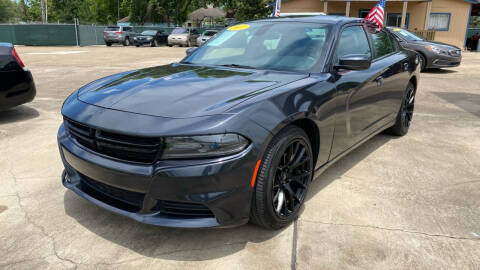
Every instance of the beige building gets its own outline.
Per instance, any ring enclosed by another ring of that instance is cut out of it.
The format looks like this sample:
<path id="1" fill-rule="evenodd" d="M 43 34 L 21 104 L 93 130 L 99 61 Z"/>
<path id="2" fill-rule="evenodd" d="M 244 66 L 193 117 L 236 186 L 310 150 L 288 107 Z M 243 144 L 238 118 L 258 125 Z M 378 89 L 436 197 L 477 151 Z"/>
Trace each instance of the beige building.
<path id="1" fill-rule="evenodd" d="M 428 29 L 434 40 L 451 44 L 463 48 L 465 43 L 468 24 L 473 4 L 478 4 L 478 0 L 387 0 L 385 11 L 386 15 L 385 20 L 386 25 L 391 26 L 405 27 L 410 30 L 426 34 Z M 351 0 L 282 0 L 281 12 L 289 13 L 294 12 L 323 12 L 329 15 L 338 15 L 354 17 L 365 17 L 369 11 L 376 3 L 376 1 Z"/>

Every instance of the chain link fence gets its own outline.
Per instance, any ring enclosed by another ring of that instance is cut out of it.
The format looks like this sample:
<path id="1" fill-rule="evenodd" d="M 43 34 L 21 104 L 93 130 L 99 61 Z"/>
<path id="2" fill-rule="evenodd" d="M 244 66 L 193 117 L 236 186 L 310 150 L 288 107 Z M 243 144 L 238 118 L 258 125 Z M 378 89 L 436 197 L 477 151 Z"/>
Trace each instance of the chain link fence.
<path id="1" fill-rule="evenodd" d="M 86 25 L 64 24 L 0 24 L 0 42 L 6 42 L 18 45 L 45 46 L 75 46 L 104 45 L 103 32 L 106 26 L 102 25 Z M 146 30 L 163 30 L 170 34 L 174 27 L 150 26 L 133 26 L 135 32 L 141 33 Z M 222 28 L 216 27 L 211 28 L 197 28 L 200 33 L 208 29 L 214 29 L 221 30 Z"/>

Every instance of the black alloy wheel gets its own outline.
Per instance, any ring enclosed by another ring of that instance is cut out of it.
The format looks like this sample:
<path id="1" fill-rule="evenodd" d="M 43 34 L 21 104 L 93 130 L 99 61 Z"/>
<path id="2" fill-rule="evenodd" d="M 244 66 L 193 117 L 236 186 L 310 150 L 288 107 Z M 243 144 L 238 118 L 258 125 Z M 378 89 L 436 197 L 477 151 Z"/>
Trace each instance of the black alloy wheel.
<path id="1" fill-rule="evenodd" d="M 414 107 L 415 99 L 415 91 L 413 87 L 409 87 L 407 90 L 406 96 L 403 101 L 401 112 L 402 118 L 402 123 L 404 127 L 408 129 L 411 123 L 413 116 Z"/>
<path id="2" fill-rule="evenodd" d="M 272 140 L 266 150 L 260 165 L 256 179 L 253 194 L 251 212 L 251 222 L 270 229 L 279 229 L 286 226 L 299 216 L 299 214 L 308 192 L 309 185 L 313 176 L 313 157 L 311 145 L 309 138 L 303 130 L 296 126 L 288 126 L 278 133 Z"/>
<path id="3" fill-rule="evenodd" d="M 398 136 L 402 136 L 407 134 L 413 118 L 416 91 L 414 85 L 410 82 L 409 82 L 403 97 L 401 106 L 394 125 L 390 128 L 386 130 L 387 133 Z"/>
<path id="4" fill-rule="evenodd" d="M 425 71 L 426 61 L 425 57 L 420 53 L 418 53 L 419 63 L 420 67 L 420 71 Z"/>
<path id="5" fill-rule="evenodd" d="M 287 147 L 280 160 L 280 163 L 277 167 L 277 171 L 274 177 L 272 192 L 273 201 L 272 201 L 275 211 L 279 217 L 288 217 L 297 211 L 304 199 L 306 194 L 308 183 L 310 180 L 311 170 L 310 166 L 311 158 L 306 150 L 307 146 L 303 140 L 293 140 Z"/>

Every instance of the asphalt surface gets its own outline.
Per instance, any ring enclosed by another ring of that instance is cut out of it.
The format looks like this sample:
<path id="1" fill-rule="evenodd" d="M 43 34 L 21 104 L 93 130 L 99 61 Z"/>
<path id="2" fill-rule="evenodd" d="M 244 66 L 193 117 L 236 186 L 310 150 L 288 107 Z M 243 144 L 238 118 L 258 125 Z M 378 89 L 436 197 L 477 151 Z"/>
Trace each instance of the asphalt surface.
<path id="1" fill-rule="evenodd" d="M 33 72 L 38 91 L 36 99 L 31 103 L 0 113 L 0 269 L 62 269 L 66 268 L 129 269 L 133 268 L 178 269 L 182 268 L 213 269 L 480 269 L 480 54 L 466 53 L 461 67 L 422 73 L 417 96 L 414 119 L 408 135 L 400 138 L 379 134 L 330 168 L 313 183 L 306 206 L 299 220 L 284 230 L 272 232 L 250 225 L 229 229 L 189 230 L 168 229 L 144 225 L 101 209 L 65 189 L 60 182 L 62 167 L 56 143 L 56 131 L 62 120 L 60 110 L 62 102 L 72 91 L 93 80 L 117 72 L 169 63 L 181 59 L 185 53 L 185 48 L 142 48 L 114 46 L 110 48 L 102 47 L 17 47 L 23 61 Z"/>

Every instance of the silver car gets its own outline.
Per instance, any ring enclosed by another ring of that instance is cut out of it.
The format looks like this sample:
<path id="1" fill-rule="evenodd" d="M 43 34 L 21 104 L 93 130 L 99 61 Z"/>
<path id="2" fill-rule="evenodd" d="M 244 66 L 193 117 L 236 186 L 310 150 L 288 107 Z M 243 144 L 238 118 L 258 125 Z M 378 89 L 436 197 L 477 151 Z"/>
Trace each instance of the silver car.
<path id="1" fill-rule="evenodd" d="M 199 48 L 201 46 L 207 41 L 211 38 L 215 36 L 218 32 L 217 30 L 205 30 L 202 34 L 202 35 L 197 38 L 196 44 Z"/>
<path id="2" fill-rule="evenodd" d="M 124 45 L 124 46 L 128 46 L 133 43 L 134 37 L 138 35 L 137 33 L 133 31 L 133 27 L 127 26 L 107 26 L 104 31 L 104 39 L 106 46 L 110 46 L 114 43 L 120 43 Z"/>
<path id="3" fill-rule="evenodd" d="M 168 46 L 171 47 L 175 45 L 181 46 L 185 46 L 190 47 L 195 44 L 199 34 L 198 30 L 194 29 L 187 29 L 179 27 L 176 27 L 168 37 Z"/>

